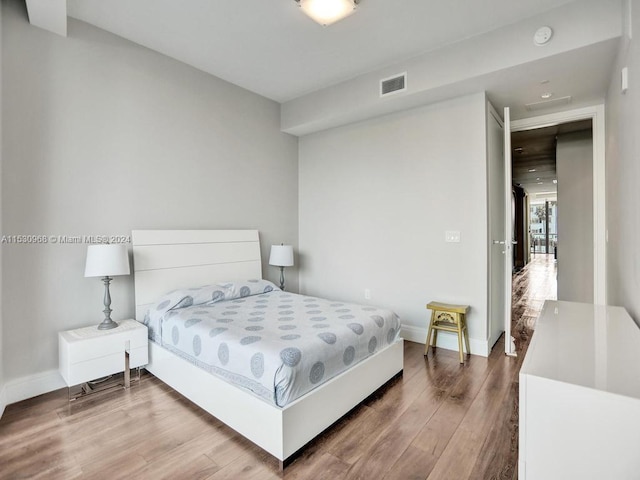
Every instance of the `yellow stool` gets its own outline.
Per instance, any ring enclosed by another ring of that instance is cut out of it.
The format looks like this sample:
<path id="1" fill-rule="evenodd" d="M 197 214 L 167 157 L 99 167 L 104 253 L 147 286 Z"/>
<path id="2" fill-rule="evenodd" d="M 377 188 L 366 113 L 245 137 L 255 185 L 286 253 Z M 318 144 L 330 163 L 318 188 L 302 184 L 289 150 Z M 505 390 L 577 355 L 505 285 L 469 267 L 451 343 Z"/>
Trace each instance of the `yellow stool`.
<path id="1" fill-rule="evenodd" d="M 433 334 L 433 345 L 435 346 L 437 342 L 437 334 L 439 330 L 457 333 L 460 359 L 460 363 L 464 363 L 462 337 L 464 336 L 467 354 L 470 354 L 469 340 L 466 322 L 466 314 L 469 309 L 468 305 L 454 305 L 435 302 L 431 302 L 426 305 L 426 308 L 432 310 L 431 318 L 426 341 L 425 351 L 424 355 L 427 355 L 428 349 L 431 344 L 431 337 Z"/>

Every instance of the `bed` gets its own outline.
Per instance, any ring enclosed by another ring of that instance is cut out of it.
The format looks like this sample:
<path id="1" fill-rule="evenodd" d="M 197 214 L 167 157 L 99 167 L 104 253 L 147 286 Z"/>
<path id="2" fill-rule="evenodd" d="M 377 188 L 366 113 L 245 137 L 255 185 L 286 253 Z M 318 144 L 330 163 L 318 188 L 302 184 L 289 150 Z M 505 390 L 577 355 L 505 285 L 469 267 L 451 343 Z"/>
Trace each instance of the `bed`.
<path id="1" fill-rule="evenodd" d="M 136 319 L 149 325 L 151 338 L 148 371 L 211 414 L 278 459 L 282 469 L 297 451 L 383 385 L 403 371 L 403 340 L 397 336 L 399 326 L 383 320 L 374 307 L 335 302 L 283 292 L 262 278 L 259 236 L 256 230 L 140 230 L 132 232 L 135 280 Z M 286 363 L 295 349 L 286 343 L 311 334 L 317 345 L 328 346 L 343 354 L 335 363 L 341 367 L 335 374 L 330 372 L 330 360 L 315 360 L 298 368 L 307 368 L 293 375 L 304 377 L 303 387 L 288 388 L 281 378 L 270 388 L 268 383 L 261 384 L 263 373 L 276 368 L 267 361 L 258 364 L 257 373 L 255 359 L 261 351 L 251 349 L 256 345 L 265 344 L 255 340 L 270 334 L 278 341 L 276 351 Z M 240 364 L 249 370 L 236 376 L 246 380 L 242 386 L 231 383 L 217 362 L 229 359 L 229 353 L 243 350 Z M 248 334 L 240 339 L 243 349 L 235 348 L 224 336 L 230 318 L 243 318 L 241 326 Z M 376 337 L 367 333 L 358 320 L 348 320 L 359 308 L 377 324 L 381 333 Z M 361 360 L 352 357 L 342 337 L 361 338 Z M 332 313 L 346 318 L 342 334 L 325 319 Z M 283 315 L 276 316 L 261 315 L 270 308 Z M 213 298 L 222 301 L 203 303 L 198 298 Z M 189 303 L 184 305 L 185 292 L 189 293 Z M 223 342 L 227 350 L 221 356 L 220 349 Z M 214 348 L 218 355 L 208 353 L 210 348 Z M 208 362 L 203 360 L 208 354 L 211 358 Z"/>

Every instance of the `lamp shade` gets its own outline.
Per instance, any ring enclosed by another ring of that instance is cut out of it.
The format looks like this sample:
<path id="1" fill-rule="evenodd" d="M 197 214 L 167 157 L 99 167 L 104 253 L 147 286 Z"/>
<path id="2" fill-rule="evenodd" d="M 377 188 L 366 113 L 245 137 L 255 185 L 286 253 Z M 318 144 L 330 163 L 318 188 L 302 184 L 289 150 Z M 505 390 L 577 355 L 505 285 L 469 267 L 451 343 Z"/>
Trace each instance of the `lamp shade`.
<path id="1" fill-rule="evenodd" d="M 99 245 L 92 245 L 88 246 L 85 270 L 85 277 L 109 277 L 121 275 L 128 275 L 130 271 L 129 261 L 126 244 L 101 244 Z"/>
<path id="2" fill-rule="evenodd" d="M 273 266 L 289 267 L 294 265 L 293 248 L 291 245 L 272 245 L 270 253 L 269 264 Z"/>
<path id="3" fill-rule="evenodd" d="M 315 21 L 323 26 L 327 26 L 352 14 L 356 9 L 358 0 L 295 0 L 303 12 Z"/>

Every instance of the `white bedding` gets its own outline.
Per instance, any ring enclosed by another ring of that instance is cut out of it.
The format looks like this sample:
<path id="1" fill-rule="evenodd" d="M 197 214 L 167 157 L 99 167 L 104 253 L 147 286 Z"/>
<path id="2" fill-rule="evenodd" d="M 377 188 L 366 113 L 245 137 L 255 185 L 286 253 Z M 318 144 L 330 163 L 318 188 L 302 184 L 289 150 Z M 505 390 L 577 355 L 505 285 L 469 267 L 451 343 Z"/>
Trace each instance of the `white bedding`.
<path id="1" fill-rule="evenodd" d="M 391 311 L 374 307 L 331 301 L 284 292 L 263 279 L 243 282 L 226 283 L 173 292 L 162 298 L 151 309 L 145 320 L 149 327 L 151 339 L 202 368 L 250 391 L 273 404 L 282 407 L 326 381 L 396 341 L 400 328 L 399 318 Z"/>

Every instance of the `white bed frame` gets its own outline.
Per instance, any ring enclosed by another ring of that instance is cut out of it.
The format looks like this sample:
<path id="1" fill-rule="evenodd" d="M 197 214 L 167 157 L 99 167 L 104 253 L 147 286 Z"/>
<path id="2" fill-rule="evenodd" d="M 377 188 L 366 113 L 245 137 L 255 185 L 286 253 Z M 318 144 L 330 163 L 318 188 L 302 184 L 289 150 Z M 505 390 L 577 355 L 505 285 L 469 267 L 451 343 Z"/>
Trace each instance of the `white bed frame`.
<path id="1" fill-rule="evenodd" d="M 394 343 L 282 408 L 272 405 L 248 392 L 212 375 L 151 342 L 148 370 L 155 376 L 278 459 L 282 469 L 286 460 L 388 381 L 403 371 L 403 339 Z M 136 319 L 141 322 L 148 307 L 162 295 L 173 289 L 186 288 L 230 280 L 243 280 L 262 277 L 260 248 L 258 232 L 254 230 L 140 230 L 132 232 L 135 282 Z"/>

